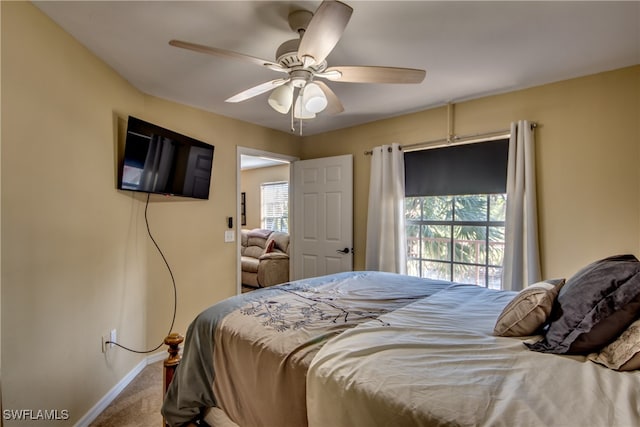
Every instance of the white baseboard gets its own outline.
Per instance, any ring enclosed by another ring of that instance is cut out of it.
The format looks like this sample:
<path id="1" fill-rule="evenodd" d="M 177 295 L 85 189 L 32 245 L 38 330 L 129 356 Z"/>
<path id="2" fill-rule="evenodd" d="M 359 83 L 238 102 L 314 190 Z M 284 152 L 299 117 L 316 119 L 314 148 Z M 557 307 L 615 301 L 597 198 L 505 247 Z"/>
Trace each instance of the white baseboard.
<path id="1" fill-rule="evenodd" d="M 160 361 L 166 358 L 167 354 L 166 352 L 160 352 L 148 356 L 140 362 L 128 373 L 104 396 L 73 426 L 76 427 L 88 427 L 111 403 L 123 390 L 147 365 Z"/>
<path id="2" fill-rule="evenodd" d="M 169 356 L 168 355 L 167 351 L 163 351 L 147 356 L 146 361 L 146 365 L 151 364 L 165 359 Z"/>

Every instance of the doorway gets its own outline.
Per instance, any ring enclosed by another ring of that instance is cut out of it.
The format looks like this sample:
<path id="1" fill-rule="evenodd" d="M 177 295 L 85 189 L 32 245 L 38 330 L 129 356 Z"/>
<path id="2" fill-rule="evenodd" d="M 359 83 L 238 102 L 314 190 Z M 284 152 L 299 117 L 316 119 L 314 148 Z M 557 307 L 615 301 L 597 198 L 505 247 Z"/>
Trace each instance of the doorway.
<path id="1" fill-rule="evenodd" d="M 242 282 L 241 249 L 242 229 L 250 229 L 272 228 L 274 223 L 267 218 L 267 223 L 262 215 L 261 192 L 263 187 L 271 185 L 284 184 L 288 185 L 291 180 L 291 164 L 299 158 L 291 156 L 243 147 L 237 147 L 237 213 L 236 217 L 237 255 L 237 294 L 241 293 L 243 289 Z M 285 215 L 287 221 L 292 215 L 288 211 Z M 291 189 L 285 197 L 291 199 Z M 287 232 L 292 232 L 290 225 Z M 289 210 L 291 210 L 291 204 L 288 202 Z M 291 277 L 291 265 L 290 267 L 289 277 Z"/>

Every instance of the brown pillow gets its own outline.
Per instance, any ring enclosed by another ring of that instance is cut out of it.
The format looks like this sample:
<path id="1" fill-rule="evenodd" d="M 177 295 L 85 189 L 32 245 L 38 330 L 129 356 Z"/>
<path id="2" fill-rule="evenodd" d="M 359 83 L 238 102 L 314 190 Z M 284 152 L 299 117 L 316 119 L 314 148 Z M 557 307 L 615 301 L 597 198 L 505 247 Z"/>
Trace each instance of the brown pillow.
<path id="1" fill-rule="evenodd" d="M 640 318 L 633 323 L 614 341 L 606 346 L 598 353 L 593 353 L 588 356 L 588 359 L 612 369 L 621 371 L 640 370 Z"/>
<path id="2" fill-rule="evenodd" d="M 270 239 L 264 251 L 265 254 L 273 252 L 275 245 L 275 240 L 271 239 Z"/>
<path id="3" fill-rule="evenodd" d="M 494 335 L 507 337 L 528 336 L 535 334 L 546 322 L 552 310 L 553 305 L 560 289 L 566 280 L 562 279 L 554 279 L 540 282 L 531 285 L 519 292 L 509 304 L 507 304 L 500 315 L 494 328 Z"/>

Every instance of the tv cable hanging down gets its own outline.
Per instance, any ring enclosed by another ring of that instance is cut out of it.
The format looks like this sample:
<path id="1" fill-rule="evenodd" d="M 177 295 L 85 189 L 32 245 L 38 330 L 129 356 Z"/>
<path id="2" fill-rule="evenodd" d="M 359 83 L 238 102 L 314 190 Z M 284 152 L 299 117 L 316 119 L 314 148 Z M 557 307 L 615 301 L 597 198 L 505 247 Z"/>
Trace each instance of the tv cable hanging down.
<path id="1" fill-rule="evenodd" d="M 167 335 L 169 335 L 173 329 L 175 322 L 177 307 L 177 291 L 175 279 L 173 273 L 167 260 L 161 249 L 154 238 L 151 232 L 147 215 L 147 212 L 151 193 L 147 193 L 147 196 L 144 213 L 145 222 L 148 235 L 162 258 L 167 268 L 171 278 L 173 290 L 174 303 L 173 306 L 173 313 L 171 323 Z M 143 354 L 155 352 L 157 350 L 164 344 L 164 337 L 157 346 L 148 350 L 138 350 L 132 349 L 117 342 L 111 341 L 105 341 L 105 344 L 111 344 L 121 348 L 130 352 Z"/>

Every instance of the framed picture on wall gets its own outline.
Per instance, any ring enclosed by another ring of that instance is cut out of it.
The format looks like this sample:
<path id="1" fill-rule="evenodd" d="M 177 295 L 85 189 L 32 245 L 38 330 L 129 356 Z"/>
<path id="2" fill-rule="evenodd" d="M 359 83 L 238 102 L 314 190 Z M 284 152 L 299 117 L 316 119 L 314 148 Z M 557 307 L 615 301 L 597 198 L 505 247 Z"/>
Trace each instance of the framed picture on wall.
<path id="1" fill-rule="evenodd" d="M 241 225 L 244 226 L 246 225 L 246 192 L 241 192 Z"/>

